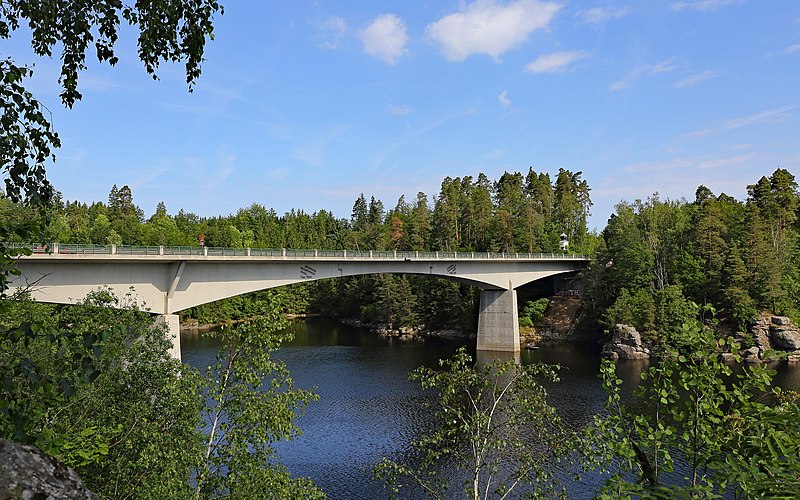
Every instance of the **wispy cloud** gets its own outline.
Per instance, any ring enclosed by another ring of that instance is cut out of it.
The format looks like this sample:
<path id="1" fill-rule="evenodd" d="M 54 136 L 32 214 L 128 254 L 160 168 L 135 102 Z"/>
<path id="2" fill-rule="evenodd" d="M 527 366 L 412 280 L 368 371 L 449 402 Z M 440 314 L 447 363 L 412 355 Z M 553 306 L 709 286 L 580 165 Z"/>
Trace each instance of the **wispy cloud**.
<path id="1" fill-rule="evenodd" d="M 648 162 L 635 164 L 627 166 L 623 170 L 628 173 L 645 172 L 665 172 L 679 170 L 703 170 L 716 169 L 744 164 L 752 161 L 757 156 L 754 152 L 749 154 L 730 157 L 712 157 L 708 156 L 692 157 L 681 157 L 659 162 Z"/>
<path id="2" fill-rule="evenodd" d="M 800 51 L 800 44 L 795 44 L 790 46 L 789 46 L 784 49 L 785 52 L 791 54 Z"/>
<path id="3" fill-rule="evenodd" d="M 533 0 L 518 0 L 505 5 L 495 0 L 478 0 L 462 8 L 459 12 L 448 15 L 429 25 L 426 29 L 427 37 L 437 43 L 445 57 L 453 61 L 461 61 L 474 54 L 487 54 L 498 62 L 501 55 L 524 42 L 533 31 L 546 28 L 562 6 L 556 3 Z"/>
<path id="4" fill-rule="evenodd" d="M 287 178 L 291 172 L 291 169 L 284 167 L 279 167 L 270 169 L 264 172 L 263 176 L 266 181 L 273 183 L 281 182 Z"/>
<path id="5" fill-rule="evenodd" d="M 329 127 L 322 131 L 302 138 L 298 138 L 293 141 L 298 144 L 291 152 L 291 157 L 307 164 L 316 166 L 322 164 L 328 147 L 335 142 L 350 129 L 349 125 L 343 124 L 338 124 Z"/>
<path id="6" fill-rule="evenodd" d="M 683 0 L 670 4 L 670 8 L 674 11 L 693 10 L 708 12 L 716 10 L 725 6 L 741 2 L 743 0 Z"/>
<path id="7" fill-rule="evenodd" d="M 731 119 L 723 121 L 717 126 L 692 132 L 686 135 L 685 138 L 692 139 L 700 138 L 715 135 L 740 128 L 763 123 L 782 123 L 791 116 L 791 112 L 795 106 L 786 107 L 769 110 L 751 115 Z"/>
<path id="8" fill-rule="evenodd" d="M 510 99 L 508 97 L 507 90 L 503 90 L 497 97 L 497 98 L 499 102 L 503 107 L 507 107 L 511 105 L 512 103 Z"/>
<path id="9" fill-rule="evenodd" d="M 365 51 L 369 54 L 380 59 L 386 63 L 392 65 L 401 57 L 409 53 L 406 47 L 408 40 L 405 22 L 397 15 L 391 13 L 379 15 L 370 24 L 359 32 L 358 36 L 362 43 Z"/>
<path id="10" fill-rule="evenodd" d="M 166 166 L 160 166 L 145 170 L 143 175 L 142 175 L 129 184 L 132 190 L 136 190 L 145 185 L 149 182 L 159 177 L 170 170 L 170 168 Z"/>
<path id="11" fill-rule="evenodd" d="M 626 6 L 619 8 L 611 8 L 597 7 L 580 11 L 577 15 L 583 19 L 587 23 L 598 25 L 603 24 L 613 19 L 626 16 L 629 12 L 629 8 Z"/>
<path id="12" fill-rule="evenodd" d="M 414 128 L 406 135 L 395 139 L 384 149 L 376 154 L 373 158 L 370 166 L 373 171 L 383 167 L 386 160 L 390 155 L 400 150 L 409 143 L 420 137 L 424 137 L 432 131 L 453 120 L 473 115 L 478 110 L 475 108 L 468 108 L 439 116 L 421 126 Z"/>
<path id="13" fill-rule="evenodd" d="M 342 38 L 348 31 L 348 26 L 345 20 L 339 16 L 333 16 L 326 20 L 319 28 L 317 36 L 317 43 L 324 48 L 333 49 L 337 49 Z"/>
<path id="14" fill-rule="evenodd" d="M 674 83 L 673 86 L 677 88 L 682 88 L 696 85 L 706 80 L 716 77 L 718 75 L 708 70 L 703 72 L 690 75 Z"/>
<path id="15" fill-rule="evenodd" d="M 234 170 L 235 162 L 237 158 L 235 155 L 229 154 L 220 158 L 218 167 L 214 173 L 208 177 L 204 187 L 207 189 L 212 189 L 218 187 L 226 180 L 230 177 Z"/>
<path id="16" fill-rule="evenodd" d="M 564 71 L 566 67 L 574 62 L 589 56 L 585 51 L 563 51 L 561 52 L 556 52 L 539 56 L 538 58 L 525 66 L 526 71 L 530 73 L 554 73 Z"/>
<path id="17" fill-rule="evenodd" d="M 617 91 L 630 87 L 635 81 L 644 76 L 666 73 L 673 71 L 679 67 L 678 60 L 675 56 L 671 58 L 654 65 L 642 65 L 637 67 L 622 79 L 614 83 L 610 86 L 610 90 Z"/>
<path id="18" fill-rule="evenodd" d="M 402 105 L 398 106 L 390 103 L 386 107 L 388 112 L 394 115 L 399 116 L 404 116 L 412 113 L 413 109 L 407 105 Z"/>

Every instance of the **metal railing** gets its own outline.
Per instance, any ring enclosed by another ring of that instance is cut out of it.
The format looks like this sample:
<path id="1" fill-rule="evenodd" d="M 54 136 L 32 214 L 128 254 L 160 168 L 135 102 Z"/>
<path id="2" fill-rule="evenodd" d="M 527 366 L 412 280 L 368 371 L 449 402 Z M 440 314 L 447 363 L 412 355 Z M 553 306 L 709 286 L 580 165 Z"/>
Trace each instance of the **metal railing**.
<path id="1" fill-rule="evenodd" d="M 383 260 L 514 260 L 549 259 L 589 260 L 588 256 L 578 254 L 556 253 L 483 252 L 464 252 L 442 251 L 427 252 L 413 251 L 362 251 L 340 250 L 242 248 L 186 246 L 147 246 L 44 243 L 38 244 L 4 243 L 5 248 L 15 249 L 28 248 L 35 254 L 72 255 L 111 255 L 134 256 L 197 256 L 218 257 L 222 256 L 241 257 L 270 257 L 278 259 L 342 259 Z"/>

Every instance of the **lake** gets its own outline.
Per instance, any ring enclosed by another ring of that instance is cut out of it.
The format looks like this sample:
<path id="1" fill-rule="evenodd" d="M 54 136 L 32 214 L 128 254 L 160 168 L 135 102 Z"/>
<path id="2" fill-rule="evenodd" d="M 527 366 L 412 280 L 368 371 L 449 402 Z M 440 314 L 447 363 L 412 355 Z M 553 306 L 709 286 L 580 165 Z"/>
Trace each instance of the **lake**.
<path id="1" fill-rule="evenodd" d="M 389 495 L 381 483 L 372 479 L 371 468 L 385 456 L 391 458 L 406 450 L 410 441 L 425 431 L 431 420 L 422 404 L 426 396 L 416 383 L 408 381 L 408 373 L 421 365 L 437 367 L 440 359 L 452 355 L 463 343 L 449 341 L 417 342 L 381 337 L 364 329 L 347 326 L 329 319 L 292 320 L 289 327 L 294 334 L 294 340 L 277 351 L 274 356 L 285 362 L 298 388 L 313 388 L 320 400 L 310 405 L 298 422 L 304 434 L 291 442 L 280 443 L 277 447 L 284 463 L 294 476 L 309 476 L 331 499 L 384 498 Z M 597 346 L 564 344 L 523 351 L 520 355 L 522 363 L 538 361 L 561 365 L 560 382 L 548 386 L 551 404 L 557 407 L 563 419 L 574 428 L 583 428 L 602 409 L 606 396 L 598 378 L 600 360 Z M 209 366 L 220 346 L 218 342 L 184 331 L 181 340 L 183 361 L 199 369 Z M 648 366 L 645 361 L 618 362 L 618 371 L 628 394 L 638 381 L 640 372 Z M 587 474 L 580 483 L 569 485 L 570 498 L 589 498 L 602 482 L 598 474 Z M 784 366 L 778 367 L 777 383 L 786 389 L 800 390 L 800 368 Z M 473 340 L 470 353 L 475 356 Z"/>

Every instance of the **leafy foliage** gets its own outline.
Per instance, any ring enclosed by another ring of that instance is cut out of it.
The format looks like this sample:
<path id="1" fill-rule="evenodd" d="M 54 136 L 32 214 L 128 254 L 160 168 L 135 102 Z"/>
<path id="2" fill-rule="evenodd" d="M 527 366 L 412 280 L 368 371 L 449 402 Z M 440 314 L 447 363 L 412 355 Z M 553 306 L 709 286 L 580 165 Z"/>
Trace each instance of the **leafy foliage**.
<path id="1" fill-rule="evenodd" d="M 660 349 L 657 363 L 641 374 L 642 382 L 635 392 L 635 398 L 644 412 L 632 411 L 621 403 L 620 386 L 612 361 L 604 361 L 601 370 L 603 385 L 609 394 L 605 415 L 595 417 L 594 425 L 588 430 L 587 461 L 610 474 L 599 498 L 639 497 L 646 498 L 711 498 L 729 493 L 748 498 L 768 496 L 788 498 L 797 491 L 796 472 L 800 466 L 800 423 L 796 396 L 782 397 L 780 390 L 769 387 L 774 373 L 761 366 L 747 366 L 735 377 L 730 367 L 722 362 L 717 352 L 732 340 L 717 340 L 710 329 L 691 318 Z M 680 478 L 675 476 L 676 457 L 681 457 L 687 467 Z M 762 402 L 765 390 L 777 398 L 775 405 Z"/>
<path id="2" fill-rule="evenodd" d="M 400 462 L 384 459 L 374 470 L 375 475 L 388 483 L 394 493 L 407 495 L 419 492 L 430 498 L 447 498 L 454 496 L 480 498 L 517 496 L 521 490 L 537 497 L 548 498 L 562 493 L 553 476 L 553 465 L 558 462 L 565 447 L 566 432 L 554 408 L 546 403 L 547 394 L 541 381 L 556 381 L 556 367 L 541 364 L 519 365 L 512 360 L 507 362 L 496 361 L 482 367 L 474 366 L 471 358 L 462 347 L 452 358 L 441 361 L 442 368 L 439 372 L 422 366 L 409 376 L 427 390 L 433 391 L 437 394 L 430 406 L 436 409 L 434 429 L 413 443 L 416 454 L 411 461 Z M 457 469 L 465 478 L 462 491 L 458 494 L 443 473 L 443 469 Z"/>
<path id="3" fill-rule="evenodd" d="M 204 378 L 203 387 L 206 402 L 203 411 L 206 434 L 203 458 L 197 465 L 195 473 L 196 497 L 228 496 L 238 498 L 253 498 L 267 496 L 277 498 L 320 498 L 324 496 L 307 478 L 293 479 L 279 461 L 272 443 L 294 437 L 301 432 L 292 420 L 310 402 L 316 400 L 316 395 L 308 391 L 296 389 L 284 365 L 269 354 L 291 335 L 283 329 L 285 321 L 277 304 L 273 304 L 268 315 L 232 328 L 225 328 L 214 334 L 226 345 L 218 357 L 218 363 L 209 369 Z"/>
<path id="4" fill-rule="evenodd" d="M 538 323 L 544 315 L 549 303 L 548 298 L 541 298 L 536 300 L 527 302 L 519 315 L 519 326 L 530 327 Z"/>

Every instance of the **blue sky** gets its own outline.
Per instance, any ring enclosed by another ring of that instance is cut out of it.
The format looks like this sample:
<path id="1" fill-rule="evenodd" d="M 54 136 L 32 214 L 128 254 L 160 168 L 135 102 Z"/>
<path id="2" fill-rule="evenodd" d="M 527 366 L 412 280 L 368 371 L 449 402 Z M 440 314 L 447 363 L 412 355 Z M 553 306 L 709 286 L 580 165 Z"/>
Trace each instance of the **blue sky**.
<path id="1" fill-rule="evenodd" d="M 378 197 L 391 209 L 401 194 L 412 200 L 420 190 L 433 197 L 445 176 L 486 174 L 494 180 L 507 170 L 557 172 L 559 167 L 583 172 L 592 189 L 592 226 L 602 229 L 615 203 L 659 192 L 662 198 L 692 198 L 698 184 L 744 199 L 746 185 L 780 166 L 800 175 L 800 2 L 793 0 L 550 1 L 529 0 L 493 1 L 388 2 L 279 0 L 266 2 L 229 0 L 216 23 L 216 38 L 208 47 L 202 76 L 193 93 L 187 93 L 181 65 L 163 65 L 157 82 L 147 76 L 136 56 L 134 32 L 125 29 L 117 46 L 121 61 L 115 68 L 91 62 L 78 83 L 85 98 L 69 111 L 58 100 L 58 62 L 33 57 L 22 32 L 5 49 L 19 63 L 36 63 L 30 88 L 51 111 L 63 145 L 48 176 L 67 199 L 105 201 L 112 184 L 132 186 L 135 201 L 149 216 L 162 199 L 171 214 L 181 208 L 203 215 L 227 214 L 257 201 L 282 213 L 296 207 L 311 212 L 324 208 L 346 218 L 360 192 Z"/>

